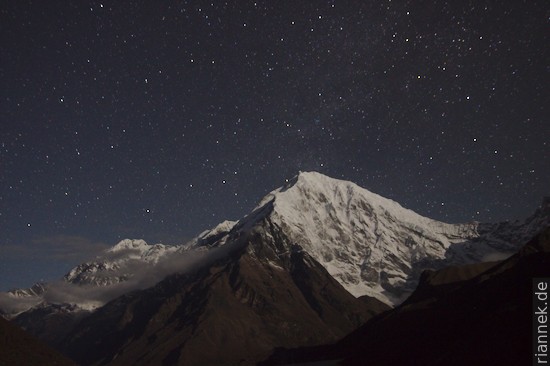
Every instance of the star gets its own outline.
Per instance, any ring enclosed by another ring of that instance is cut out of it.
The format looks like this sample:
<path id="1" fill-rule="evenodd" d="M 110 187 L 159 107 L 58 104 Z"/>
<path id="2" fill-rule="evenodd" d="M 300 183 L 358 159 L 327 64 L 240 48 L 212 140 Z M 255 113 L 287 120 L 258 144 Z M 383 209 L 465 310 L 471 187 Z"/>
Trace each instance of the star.
<path id="1" fill-rule="evenodd" d="M 163 238 L 192 237 L 226 219 L 237 220 L 250 212 L 263 196 L 302 170 L 317 170 L 330 176 L 348 180 L 401 203 L 424 216 L 451 222 L 505 220 L 529 216 L 550 185 L 546 92 L 545 61 L 547 42 L 540 30 L 546 26 L 542 2 L 512 3 L 501 6 L 482 0 L 473 7 L 461 2 L 432 2 L 427 4 L 388 2 L 274 4 L 210 2 L 207 6 L 160 4 L 152 10 L 143 5 L 104 4 L 49 7 L 11 1 L 2 14 L 3 37 L 0 79 L 10 88 L 0 93 L 0 160 L 2 164 L 0 191 L 0 224 L 5 242 L 29 243 L 35 238 L 74 233 L 108 244 L 124 236 L 162 242 Z"/>

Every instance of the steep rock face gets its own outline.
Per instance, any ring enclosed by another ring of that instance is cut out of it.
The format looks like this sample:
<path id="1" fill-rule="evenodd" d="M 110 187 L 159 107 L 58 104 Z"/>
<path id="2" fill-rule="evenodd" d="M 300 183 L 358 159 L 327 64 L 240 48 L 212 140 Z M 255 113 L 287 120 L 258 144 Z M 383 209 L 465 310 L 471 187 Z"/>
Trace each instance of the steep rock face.
<path id="1" fill-rule="evenodd" d="M 63 350 L 80 364 L 182 364 L 253 364 L 264 358 L 276 347 L 295 345 L 312 345 L 336 340 L 375 314 L 366 303 L 353 297 L 312 258 L 298 247 L 293 248 L 284 259 L 261 261 L 251 255 L 249 247 L 264 248 L 261 237 L 260 236 L 240 237 L 228 255 L 218 259 L 194 273 L 171 276 L 149 289 L 124 295 L 109 303 L 81 322 L 66 339 Z"/>
<path id="2" fill-rule="evenodd" d="M 532 279 L 536 277 L 548 277 L 550 273 L 550 228 L 547 228 L 529 242 L 516 254 L 503 262 L 491 267 L 469 280 L 459 280 L 451 287 L 435 289 L 430 297 L 424 297 L 415 302 L 410 302 L 378 324 L 372 329 L 367 328 L 358 330 L 356 334 L 370 334 L 377 329 L 386 328 L 385 334 L 380 334 L 376 341 L 369 335 L 370 347 L 377 348 L 377 352 L 373 356 L 373 364 L 387 364 L 387 359 L 382 355 L 384 350 L 380 346 L 387 339 L 402 344 L 402 351 L 398 358 L 402 360 L 409 359 L 425 360 L 425 364 L 440 365 L 463 365 L 472 364 L 495 365 L 522 365 L 531 362 L 532 341 L 531 336 L 532 316 Z M 348 363 L 355 364 L 363 359 L 357 351 L 352 357 L 350 353 Z M 366 339 L 350 340 L 364 352 Z M 399 334 L 399 339 L 394 338 Z"/>

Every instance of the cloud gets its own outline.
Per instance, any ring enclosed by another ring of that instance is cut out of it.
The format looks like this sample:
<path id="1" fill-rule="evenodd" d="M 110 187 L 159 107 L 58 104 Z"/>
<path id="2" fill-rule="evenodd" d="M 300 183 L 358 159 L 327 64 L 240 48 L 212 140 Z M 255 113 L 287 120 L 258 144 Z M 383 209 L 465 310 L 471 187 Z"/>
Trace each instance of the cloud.
<path id="1" fill-rule="evenodd" d="M 118 269 L 104 273 L 105 277 L 130 277 L 125 281 L 106 286 L 82 285 L 73 284 L 62 280 L 57 281 L 49 285 L 48 289 L 44 295 L 44 300 L 51 303 L 70 303 L 77 304 L 86 308 L 100 306 L 109 301 L 119 296 L 131 291 L 144 289 L 154 285 L 169 275 L 179 272 L 184 273 L 197 268 L 197 266 L 204 262 L 207 253 L 191 252 L 176 253 L 159 261 L 157 264 L 146 264 L 142 261 L 138 260 L 128 260 Z"/>
<path id="2" fill-rule="evenodd" d="M 95 241 L 81 236 L 61 235 L 55 235 L 53 236 L 47 236 L 33 239 L 29 242 L 25 243 L 8 245 L 0 245 L 0 254 L 4 259 L 21 260 L 35 256 L 39 256 L 45 260 L 61 260 L 67 262 L 77 263 L 87 260 L 96 256 L 111 246 L 100 241 Z"/>
<path id="3" fill-rule="evenodd" d="M 45 301 L 51 303 L 66 303 L 77 304 L 84 308 L 96 308 L 115 298 L 131 291 L 149 288 L 170 275 L 177 273 L 190 273 L 228 255 L 232 251 L 242 247 L 243 241 L 237 241 L 232 244 L 206 250 L 200 249 L 171 253 L 163 257 L 156 264 L 146 263 L 137 259 L 125 261 L 119 268 L 106 272 L 105 277 L 129 277 L 126 281 L 106 286 L 80 285 L 70 283 L 63 280 L 59 280 L 48 284 L 47 289 L 43 295 Z M 6 306 L 14 307 L 12 301 L 4 298 L 0 297 L 0 308 L 7 310 Z M 108 256 L 122 258 L 121 255 L 126 255 L 134 252 L 130 250 L 123 253 L 104 253 Z M 33 306 L 30 301 L 25 304 Z"/>
<path id="4" fill-rule="evenodd" d="M 16 298 L 7 293 L 0 293 L 0 314 L 3 312 L 7 314 L 16 314 L 26 310 L 42 302 L 41 298 L 33 297 L 28 297 Z"/>
<path id="5" fill-rule="evenodd" d="M 118 267 L 102 272 L 95 272 L 94 276 L 110 278 L 117 277 L 127 279 L 121 282 L 106 286 L 84 285 L 70 283 L 62 279 L 48 283 L 44 292 L 41 297 L 15 298 L 11 295 L 6 293 L 0 293 L 0 309 L 8 314 L 14 314 L 26 310 L 43 301 L 55 304 L 76 304 L 85 309 L 94 309 L 128 292 L 145 289 L 153 286 L 168 276 L 177 273 L 191 273 L 229 255 L 234 251 L 243 248 L 246 242 L 245 236 L 224 245 L 208 249 L 203 247 L 191 250 L 172 252 L 160 258 L 157 263 L 148 263 L 139 259 L 138 252 L 132 249 L 104 253 L 96 259 L 99 261 L 103 260 L 116 261 L 122 259 Z M 84 255 L 90 255 L 106 245 L 78 237 L 58 236 L 50 238 L 43 238 L 32 243 L 35 247 L 48 246 L 49 255 L 56 258 L 71 258 Z M 13 248 L 18 254 L 25 253 L 30 247 L 25 248 Z"/>
<path id="6" fill-rule="evenodd" d="M 48 256 L 53 259 L 67 260 L 67 261 L 75 259 L 87 259 L 93 257 L 112 246 L 102 242 L 91 240 L 87 238 L 79 236 L 61 235 L 54 236 L 40 238 L 32 241 L 32 245 L 42 247 Z"/>
<path id="7" fill-rule="evenodd" d="M 2 244 L 0 247 L 0 257 L 5 260 L 10 259 L 10 260 L 28 256 L 32 251 L 29 246 L 22 245 L 6 244 Z"/>
<path id="8" fill-rule="evenodd" d="M 100 260 L 116 261 L 125 258 L 118 269 L 109 270 L 92 274 L 97 278 L 105 277 L 110 278 L 122 277 L 128 279 L 122 282 L 104 286 L 98 286 L 86 284 L 74 284 L 61 279 L 48 283 L 45 292 L 40 296 L 16 297 L 8 293 L 0 293 L 0 311 L 10 315 L 25 311 L 44 301 L 48 303 L 59 304 L 69 303 L 78 305 L 85 309 L 94 309 L 119 296 L 131 291 L 144 289 L 154 285 L 169 275 L 179 272 L 183 273 L 191 271 L 208 262 L 209 258 L 216 258 L 213 251 L 190 251 L 179 253 L 172 253 L 162 258 L 156 263 L 146 263 L 138 259 L 127 259 L 129 255 L 139 254 L 139 251 L 130 249 L 114 252 L 104 253 Z"/>

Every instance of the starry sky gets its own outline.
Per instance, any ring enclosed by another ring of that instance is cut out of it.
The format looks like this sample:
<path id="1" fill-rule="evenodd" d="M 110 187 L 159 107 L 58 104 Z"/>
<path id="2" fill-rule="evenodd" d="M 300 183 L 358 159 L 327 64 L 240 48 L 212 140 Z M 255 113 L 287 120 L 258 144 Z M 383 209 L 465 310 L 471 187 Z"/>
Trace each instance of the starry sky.
<path id="1" fill-rule="evenodd" d="M 523 218 L 533 213 L 550 186 L 549 63 L 548 2 L 543 0 L 513 1 L 202 1 L 36 1 L 4 0 L 0 7 L 0 291 L 58 277 L 81 261 L 127 237 L 170 244 L 181 243 L 221 221 L 243 217 L 264 195 L 301 171 L 315 170 L 336 178 L 350 180 L 426 216 L 447 222 L 490 221 Z"/>

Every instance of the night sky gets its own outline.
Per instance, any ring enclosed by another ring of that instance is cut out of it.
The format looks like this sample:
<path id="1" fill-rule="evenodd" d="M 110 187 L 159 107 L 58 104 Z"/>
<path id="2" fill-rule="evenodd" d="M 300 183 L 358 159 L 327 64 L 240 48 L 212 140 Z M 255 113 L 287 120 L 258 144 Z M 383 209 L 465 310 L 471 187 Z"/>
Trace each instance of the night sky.
<path id="1" fill-rule="evenodd" d="M 144 1 L 90 2 L 4 0 L 0 7 L 0 290 L 59 277 L 68 269 L 123 238 L 142 238 L 151 243 L 179 244 L 226 219 L 237 220 L 251 210 L 261 197 L 301 171 L 315 170 L 336 178 L 350 180 L 426 216 L 448 222 L 495 221 L 528 217 L 550 191 L 549 40 L 548 1 L 212 1 Z"/>

